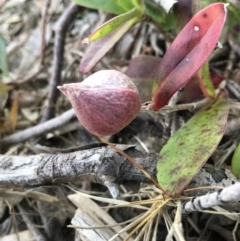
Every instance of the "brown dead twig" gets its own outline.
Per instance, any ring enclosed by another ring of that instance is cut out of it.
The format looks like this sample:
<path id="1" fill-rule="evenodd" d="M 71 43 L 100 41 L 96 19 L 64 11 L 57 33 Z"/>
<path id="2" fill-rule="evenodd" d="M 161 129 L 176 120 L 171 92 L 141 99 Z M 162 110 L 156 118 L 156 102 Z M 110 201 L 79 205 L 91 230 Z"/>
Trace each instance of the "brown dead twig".
<path id="1" fill-rule="evenodd" d="M 40 135 L 44 134 L 66 124 L 69 121 L 75 116 L 75 113 L 73 109 L 71 109 L 58 116 L 45 122 L 29 128 L 25 130 L 21 131 L 5 137 L 0 141 L 0 143 L 2 146 L 15 144 L 23 142 L 33 137 L 36 137 Z M 198 102 L 186 104 L 171 106 L 167 106 L 161 109 L 160 113 L 172 112 L 182 110 L 187 110 L 192 111 L 198 108 L 200 108 L 210 103 L 211 101 L 212 100 L 207 98 Z M 151 110 L 146 110 L 144 107 L 141 111 L 142 112 L 148 112 Z"/>
<path id="2" fill-rule="evenodd" d="M 75 17 L 77 14 L 80 8 L 80 6 L 74 3 L 71 3 L 61 16 L 57 22 L 56 25 L 54 45 L 53 62 L 53 71 L 49 84 L 49 91 L 46 103 L 46 107 L 45 108 L 42 116 L 41 123 L 42 123 L 50 119 L 54 116 L 55 112 L 55 105 L 57 101 L 58 95 L 57 86 L 60 85 L 61 79 L 61 74 L 64 52 L 64 46 L 66 34 L 66 32 L 75 19 Z"/>

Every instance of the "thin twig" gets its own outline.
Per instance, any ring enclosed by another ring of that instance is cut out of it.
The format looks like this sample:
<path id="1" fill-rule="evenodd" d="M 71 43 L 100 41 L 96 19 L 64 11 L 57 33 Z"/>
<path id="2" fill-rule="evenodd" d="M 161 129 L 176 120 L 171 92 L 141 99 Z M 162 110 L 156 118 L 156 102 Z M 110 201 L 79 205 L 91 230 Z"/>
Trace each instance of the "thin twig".
<path id="1" fill-rule="evenodd" d="M 175 113 L 173 112 L 167 112 L 165 115 L 163 127 L 162 144 L 164 146 L 173 133 L 172 132 L 172 128 L 174 116 Z M 167 106 L 170 107 L 176 106 L 176 104 L 178 101 L 182 92 L 183 91 L 179 90 L 173 95 L 169 102 Z"/>
<path id="2" fill-rule="evenodd" d="M 190 213 L 195 211 L 199 211 L 210 208 L 214 206 L 222 205 L 225 203 L 234 202 L 238 202 L 240 199 L 240 183 L 236 183 L 231 186 L 227 187 L 223 189 L 218 190 L 218 191 L 194 198 L 190 201 L 183 204 L 183 214 Z"/>
<path id="3" fill-rule="evenodd" d="M 136 160 L 130 156 L 125 152 L 117 147 L 113 144 L 107 141 L 103 138 L 100 136 L 98 136 L 99 140 L 104 143 L 108 145 L 114 150 L 118 153 L 125 157 L 130 163 L 138 168 L 149 180 L 155 184 L 155 186 L 159 188 L 164 194 L 165 192 L 155 179 L 144 169 L 142 165 L 136 162 Z"/>
<path id="4" fill-rule="evenodd" d="M 198 109 L 207 105 L 210 103 L 211 103 L 212 99 L 208 98 L 206 98 L 197 102 L 183 104 L 179 104 L 174 106 L 166 106 L 161 109 L 157 112 L 152 111 L 154 110 L 148 109 L 144 106 L 142 107 L 141 112 L 152 112 L 156 113 L 163 114 L 171 112 L 182 111 L 182 110 L 195 111 L 193 110 Z M 146 104 L 149 105 L 149 103 Z"/>
<path id="5" fill-rule="evenodd" d="M 61 16 L 56 25 L 54 45 L 53 64 L 53 71 L 49 84 L 49 91 L 46 103 L 46 107 L 45 108 L 42 116 L 41 123 L 42 123 L 52 118 L 55 114 L 55 105 L 57 101 L 58 95 L 57 86 L 60 85 L 61 79 L 62 68 L 64 52 L 64 46 L 66 34 L 66 32 L 75 19 L 76 16 L 80 8 L 80 6 L 74 3 L 71 3 Z"/>
<path id="6" fill-rule="evenodd" d="M 35 137 L 43 134 L 64 125 L 65 124 L 74 117 L 75 114 L 73 109 L 71 109 L 56 117 L 50 120 L 27 129 L 13 134 L 9 136 L 4 137 L 0 142 L 1 147 L 2 146 L 20 143 L 25 141 L 33 137 Z"/>

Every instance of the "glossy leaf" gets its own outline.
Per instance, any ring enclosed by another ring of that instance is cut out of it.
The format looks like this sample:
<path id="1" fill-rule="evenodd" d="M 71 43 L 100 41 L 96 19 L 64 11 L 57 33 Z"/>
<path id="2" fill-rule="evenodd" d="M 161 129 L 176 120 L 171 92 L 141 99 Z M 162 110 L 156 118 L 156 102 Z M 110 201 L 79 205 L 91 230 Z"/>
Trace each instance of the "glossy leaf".
<path id="1" fill-rule="evenodd" d="M 138 19 L 132 19 L 125 23 L 114 31 L 106 36 L 92 43 L 87 50 L 82 59 L 79 68 L 81 72 L 85 74 L 89 72 L 107 53 L 122 37 L 130 28 L 138 22 Z"/>
<path id="2" fill-rule="evenodd" d="M 226 17 L 226 5 L 221 3 L 216 3 L 210 5 L 199 12 L 198 12 L 182 30 L 171 45 L 164 56 L 159 67 L 159 76 L 158 87 L 154 93 L 152 103 L 149 107 L 156 111 L 165 106 L 173 95 L 177 91 L 187 83 L 200 68 L 208 58 L 215 47 L 220 36 Z"/>
<path id="3" fill-rule="evenodd" d="M 105 36 L 109 34 L 121 26 L 128 21 L 134 19 L 134 20 L 137 19 L 140 21 L 142 15 L 141 11 L 138 10 L 140 9 L 135 8 L 130 11 L 121 15 L 118 16 L 108 21 L 99 27 L 87 38 L 82 41 L 82 43 L 88 43 L 96 40 Z"/>
<path id="4" fill-rule="evenodd" d="M 106 11 L 107 12 L 115 14 L 121 14 L 125 12 L 125 10 L 114 0 L 72 0 L 76 3 L 82 6 L 93 9 Z"/>
<path id="5" fill-rule="evenodd" d="M 238 177 L 236 178 L 240 178 L 240 144 L 239 144 L 236 149 L 232 158 L 231 168 L 233 173 L 234 174 Z"/>
<path id="6" fill-rule="evenodd" d="M 192 179 L 212 154 L 218 145 L 225 131 L 228 113 L 228 105 L 226 92 L 223 89 L 213 105 L 200 112 L 194 116 L 169 139 L 167 143 L 160 152 L 159 159 L 157 165 L 157 178 L 160 185 L 166 192 L 169 196 L 177 196 L 181 194 L 186 186 L 190 183 Z"/>

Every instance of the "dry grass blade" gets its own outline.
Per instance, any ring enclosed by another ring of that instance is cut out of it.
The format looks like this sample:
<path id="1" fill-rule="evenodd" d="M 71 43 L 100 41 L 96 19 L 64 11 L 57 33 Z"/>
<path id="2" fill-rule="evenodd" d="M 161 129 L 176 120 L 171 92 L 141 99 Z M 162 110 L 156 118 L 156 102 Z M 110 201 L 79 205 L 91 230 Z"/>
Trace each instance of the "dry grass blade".
<path id="1" fill-rule="evenodd" d="M 46 202 L 51 203 L 55 205 L 59 204 L 59 200 L 56 198 L 50 195 L 46 194 L 45 193 L 31 190 L 24 191 L 22 190 L 14 190 L 2 189 L 1 187 L 0 192 L 1 197 L 5 197 L 16 196 L 21 197 L 32 198 L 37 200 Z"/>
<path id="2" fill-rule="evenodd" d="M 146 211 L 144 213 L 132 219 L 131 223 L 117 232 L 117 233 L 110 238 L 109 241 L 113 241 L 122 234 L 126 232 L 131 231 L 125 238 L 124 241 L 131 240 L 134 233 L 141 229 L 140 233 L 138 235 L 134 240 L 139 240 L 143 235 L 145 236 L 144 240 L 150 240 L 151 232 L 153 224 L 155 219 L 159 221 L 160 213 L 162 208 L 167 204 L 168 204 L 171 199 L 164 199 L 163 196 L 159 195 L 154 198 L 145 200 L 129 202 L 124 201 L 105 198 L 97 196 L 93 196 L 88 194 L 75 191 L 76 193 L 75 195 L 69 196 L 70 200 L 73 202 L 81 209 L 84 208 L 79 204 L 85 202 L 79 201 L 83 198 L 90 198 L 97 201 L 106 202 L 114 206 L 108 206 L 104 208 L 108 208 L 106 209 L 113 208 L 128 207 L 141 209 Z M 90 225 L 90 227 L 83 223 L 78 219 L 80 218 L 81 220 L 85 218 L 85 214 L 77 212 L 78 221 L 74 222 L 72 227 L 89 230 L 97 229 L 110 228 L 116 227 L 116 224 L 105 224 L 100 225 L 96 223 Z M 157 224 L 155 224 L 155 238 L 157 231 Z M 150 203 L 151 207 L 146 207 L 142 205 L 149 205 Z M 103 211 L 104 207 L 102 207 L 101 210 Z M 77 199 L 74 202 L 73 199 Z"/>
<path id="3" fill-rule="evenodd" d="M 146 216 L 131 232 L 124 241 L 128 241 L 136 231 L 144 225 L 150 220 L 154 218 L 162 208 L 162 207 L 168 203 L 170 199 L 168 199 L 162 202 L 159 202 L 155 204 L 148 210 L 144 216 Z"/>

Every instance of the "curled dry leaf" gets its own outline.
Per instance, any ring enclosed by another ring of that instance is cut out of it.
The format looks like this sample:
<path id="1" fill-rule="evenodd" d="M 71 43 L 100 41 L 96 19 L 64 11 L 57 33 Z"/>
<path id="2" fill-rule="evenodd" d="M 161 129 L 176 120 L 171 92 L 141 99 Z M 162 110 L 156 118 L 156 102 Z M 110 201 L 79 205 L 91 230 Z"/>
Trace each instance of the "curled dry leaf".
<path id="1" fill-rule="evenodd" d="M 136 19 L 131 19 L 125 23 L 109 34 L 94 42 L 90 44 L 89 48 L 87 50 L 82 59 L 79 67 L 80 71 L 81 72 L 85 74 L 92 70 L 95 66 L 112 48 L 123 36 L 136 22 Z"/>

